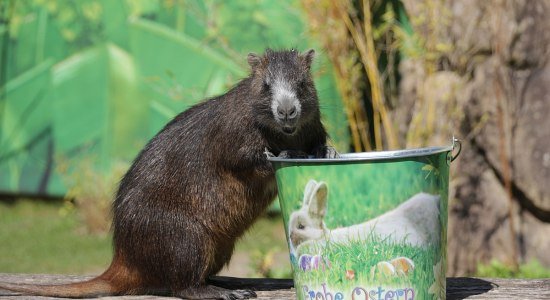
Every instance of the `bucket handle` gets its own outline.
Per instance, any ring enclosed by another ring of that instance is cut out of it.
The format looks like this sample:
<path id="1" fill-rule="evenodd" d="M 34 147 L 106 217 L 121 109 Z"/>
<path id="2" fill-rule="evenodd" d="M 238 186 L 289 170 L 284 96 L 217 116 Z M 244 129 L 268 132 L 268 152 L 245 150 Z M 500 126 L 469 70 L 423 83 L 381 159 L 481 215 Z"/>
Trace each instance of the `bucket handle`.
<path id="1" fill-rule="evenodd" d="M 462 146 L 461 141 L 453 136 L 453 141 L 452 145 L 450 162 L 452 162 L 460 155 Z M 455 152 L 456 149 L 456 154 Z"/>

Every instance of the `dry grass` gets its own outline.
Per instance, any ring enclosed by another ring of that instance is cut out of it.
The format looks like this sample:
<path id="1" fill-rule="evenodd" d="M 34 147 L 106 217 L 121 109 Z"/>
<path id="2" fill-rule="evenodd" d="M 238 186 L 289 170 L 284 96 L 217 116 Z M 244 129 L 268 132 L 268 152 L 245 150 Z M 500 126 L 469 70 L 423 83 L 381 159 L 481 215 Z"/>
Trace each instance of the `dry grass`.
<path id="1" fill-rule="evenodd" d="M 398 147 L 397 136 L 388 112 L 389 106 L 384 98 L 383 86 L 378 68 L 378 56 L 375 50 L 375 43 L 370 10 L 370 1 L 366 0 L 361 1 L 362 14 L 353 5 L 351 1 L 325 1 L 301 0 L 308 13 L 309 22 L 311 30 L 321 41 L 336 71 L 336 81 L 345 106 L 352 136 L 353 147 L 356 152 L 366 150 L 380 150 L 385 147 L 392 149 Z M 373 113 L 370 121 L 363 100 L 363 90 L 365 86 L 361 83 L 364 79 L 364 73 L 366 75 L 370 93 L 370 97 Z M 369 129 L 369 120 L 372 127 Z"/>
<path id="2" fill-rule="evenodd" d="M 126 163 L 119 162 L 113 164 L 111 168 L 106 172 L 99 171 L 93 158 L 85 158 L 71 164 L 76 166 L 69 170 L 67 167 L 60 167 L 61 173 L 68 188 L 68 192 L 65 196 L 65 204 L 64 211 L 71 211 L 76 209 L 79 216 L 82 220 L 87 232 L 93 234 L 104 234 L 109 231 L 112 217 L 111 214 L 111 206 L 116 188 L 122 176 L 128 167 Z"/>
<path id="3" fill-rule="evenodd" d="M 443 35 L 449 18 L 449 12 L 441 1 L 432 0 L 412 3 L 423 13 L 410 17 L 410 23 L 414 29 L 411 33 L 398 19 L 398 9 L 388 1 L 372 0 L 350 1 L 328 1 L 301 0 L 308 15 L 310 29 L 320 40 L 335 68 L 336 81 L 345 106 L 352 137 L 354 151 L 393 149 L 405 146 L 410 147 L 426 146 L 430 137 L 438 133 L 439 119 L 438 102 L 426 90 L 425 79 L 434 74 L 441 69 L 441 61 L 453 48 Z M 397 89 L 399 75 L 396 71 L 397 60 L 400 55 L 419 62 L 419 76 L 414 97 L 412 110 L 404 112 L 410 116 L 410 122 L 404 124 L 393 116 L 401 104 L 397 99 L 399 93 Z M 406 130 L 398 133 L 397 126 L 407 126 Z M 449 113 L 445 118 L 451 118 L 452 108 Z"/>

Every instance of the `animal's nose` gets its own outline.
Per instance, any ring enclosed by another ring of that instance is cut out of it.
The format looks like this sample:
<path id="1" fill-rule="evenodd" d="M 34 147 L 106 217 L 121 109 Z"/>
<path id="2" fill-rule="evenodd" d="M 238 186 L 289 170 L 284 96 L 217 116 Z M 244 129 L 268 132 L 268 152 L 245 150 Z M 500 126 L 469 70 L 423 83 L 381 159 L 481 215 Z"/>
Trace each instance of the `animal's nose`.
<path id="1" fill-rule="evenodd" d="M 297 110 L 298 112 L 296 105 L 288 103 L 283 103 L 278 105 L 277 110 L 277 117 L 284 120 L 289 119 L 294 119 L 297 115 Z"/>

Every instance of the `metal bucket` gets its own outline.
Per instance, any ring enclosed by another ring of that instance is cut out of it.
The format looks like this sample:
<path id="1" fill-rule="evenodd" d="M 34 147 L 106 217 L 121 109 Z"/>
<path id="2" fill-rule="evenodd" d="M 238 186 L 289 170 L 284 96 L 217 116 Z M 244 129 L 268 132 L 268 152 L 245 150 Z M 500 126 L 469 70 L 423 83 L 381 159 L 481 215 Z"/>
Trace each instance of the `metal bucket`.
<path id="1" fill-rule="evenodd" d="M 404 150 L 346 154 L 337 159 L 283 159 L 275 157 L 269 158 L 275 168 L 279 195 L 298 299 L 334 300 L 351 299 L 445 299 L 446 248 L 448 188 L 450 163 L 459 155 L 460 146 L 459 140 L 453 139 L 452 146 Z"/>

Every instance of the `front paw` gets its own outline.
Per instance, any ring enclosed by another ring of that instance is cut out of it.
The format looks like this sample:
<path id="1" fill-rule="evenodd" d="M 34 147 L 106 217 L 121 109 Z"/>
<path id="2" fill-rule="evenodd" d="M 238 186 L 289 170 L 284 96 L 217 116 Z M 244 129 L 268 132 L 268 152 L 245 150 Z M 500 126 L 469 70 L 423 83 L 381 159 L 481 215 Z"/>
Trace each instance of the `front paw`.
<path id="1" fill-rule="evenodd" d="M 334 147 L 325 145 L 317 148 L 314 154 L 316 158 L 327 158 L 331 159 L 340 158 L 340 156 L 339 154 Z"/>
<path id="2" fill-rule="evenodd" d="M 291 159 L 299 159 L 308 158 L 308 154 L 302 151 L 292 150 L 284 150 L 279 153 L 278 158 Z"/>
<path id="3" fill-rule="evenodd" d="M 175 297 L 176 296 L 183 299 L 207 299 L 230 300 L 245 299 L 256 298 L 257 296 L 255 292 L 251 290 L 242 289 L 236 290 L 228 289 L 219 287 L 212 285 L 207 286 L 201 286 L 191 287 L 181 291 L 175 293 Z"/>
<path id="4" fill-rule="evenodd" d="M 258 296 L 257 295 L 254 291 L 250 290 L 246 290 L 242 289 L 244 290 L 235 290 L 231 291 L 228 295 L 224 296 L 229 298 L 226 299 L 248 299 L 255 298 Z M 222 298 L 225 299 L 227 298 Z"/>

